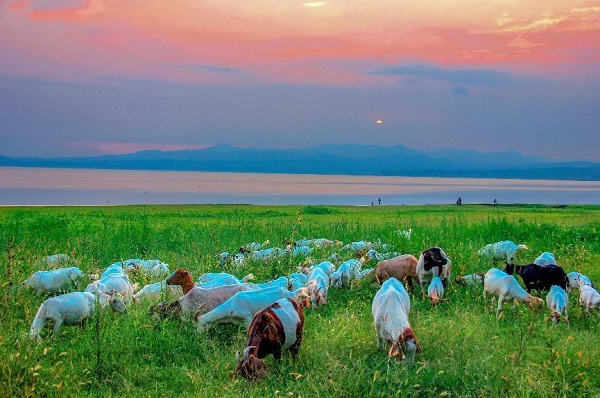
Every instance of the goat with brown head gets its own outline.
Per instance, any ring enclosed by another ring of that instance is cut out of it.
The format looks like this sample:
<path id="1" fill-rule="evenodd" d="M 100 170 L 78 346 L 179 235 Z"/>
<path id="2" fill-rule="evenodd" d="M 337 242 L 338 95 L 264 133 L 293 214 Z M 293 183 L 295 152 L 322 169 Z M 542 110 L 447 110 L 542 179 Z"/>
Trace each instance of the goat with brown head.
<path id="1" fill-rule="evenodd" d="M 294 299 L 281 299 L 259 312 L 255 314 L 249 327 L 246 348 L 242 356 L 238 352 L 236 356 L 237 361 L 236 372 L 251 381 L 265 376 L 267 369 L 262 358 L 272 354 L 278 362 L 284 349 L 289 350 L 294 359 L 297 355 L 301 344 L 304 319 L 303 309 Z"/>

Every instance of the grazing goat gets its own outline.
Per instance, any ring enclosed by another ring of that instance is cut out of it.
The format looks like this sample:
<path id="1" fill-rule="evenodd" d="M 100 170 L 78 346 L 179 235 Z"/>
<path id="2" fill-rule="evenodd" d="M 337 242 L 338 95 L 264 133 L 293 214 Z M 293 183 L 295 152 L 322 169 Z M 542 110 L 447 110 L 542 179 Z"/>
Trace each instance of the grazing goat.
<path id="1" fill-rule="evenodd" d="M 484 275 L 484 302 L 486 298 L 486 293 L 497 295 L 498 297 L 497 319 L 502 318 L 503 302 L 515 299 L 522 302 L 533 311 L 539 310 L 543 305 L 543 300 L 539 298 L 532 296 L 523 289 L 516 280 L 513 275 L 510 275 L 496 268 L 492 268 Z"/>
<path id="2" fill-rule="evenodd" d="M 444 292 L 444 288 L 442 283 L 439 277 L 435 276 L 432 279 L 428 288 L 428 292 L 427 297 L 431 300 L 431 304 L 435 306 L 439 304 L 443 297 Z"/>
<path id="3" fill-rule="evenodd" d="M 337 288 L 346 287 L 350 287 L 351 281 L 355 279 L 358 279 L 363 276 L 362 272 L 362 268 L 363 262 L 359 260 L 355 259 L 351 259 L 342 263 L 335 272 L 332 272 L 329 276 L 329 285 Z"/>
<path id="4" fill-rule="evenodd" d="M 148 309 L 151 317 L 157 317 L 162 318 L 179 316 L 183 320 L 190 318 L 198 311 L 205 313 L 211 311 L 226 301 L 238 292 L 250 291 L 252 289 L 244 284 L 237 284 L 220 286 L 212 288 L 202 288 L 195 285 L 191 275 L 187 270 L 181 269 L 177 269 L 166 280 L 166 285 L 176 285 L 181 286 L 184 295 L 176 301 L 171 303 L 161 303 Z"/>
<path id="5" fill-rule="evenodd" d="M 504 261 L 511 262 L 516 254 L 517 250 L 522 249 L 528 249 L 527 245 L 520 244 L 516 244 L 510 240 L 506 240 L 486 245 L 477 252 L 478 254 L 483 256 L 489 258 L 494 261 Z"/>
<path id="6" fill-rule="evenodd" d="M 467 285 L 470 286 L 482 286 L 484 281 L 484 274 L 482 273 L 473 273 L 475 274 L 470 274 L 462 276 L 459 276 L 454 279 L 454 283 L 465 286 Z"/>
<path id="7" fill-rule="evenodd" d="M 68 325 L 82 324 L 88 318 L 93 317 L 95 310 L 96 296 L 88 292 L 73 292 L 50 298 L 43 302 L 39 308 L 32 324 L 29 335 L 32 340 L 36 339 L 41 343 L 40 333 L 48 321 L 53 322 L 53 336 L 57 337 L 63 324 Z M 106 294 L 99 292 L 98 298 L 101 308 L 105 308 L 107 304 L 116 312 L 125 312 L 125 305 L 122 299 L 112 291 Z"/>
<path id="8" fill-rule="evenodd" d="M 156 259 L 148 260 L 137 259 L 130 259 L 121 263 L 126 272 L 137 273 L 142 273 L 155 276 L 164 275 L 169 273 L 169 269 L 168 264 L 163 263 Z"/>
<path id="9" fill-rule="evenodd" d="M 383 260 L 377 263 L 375 270 L 375 276 L 378 283 L 381 284 L 391 277 L 395 278 L 400 281 L 407 283 L 409 290 L 413 290 L 413 280 L 419 281 L 418 280 L 416 269 L 418 261 L 416 257 L 410 254 L 405 254 L 387 260 Z"/>
<path id="10" fill-rule="evenodd" d="M 600 309 L 600 293 L 596 289 L 589 285 L 583 284 L 580 280 L 580 306 L 585 306 L 587 315 L 590 315 L 592 309 Z M 600 317 L 600 311 L 599 314 Z"/>
<path id="11" fill-rule="evenodd" d="M 133 295 L 132 298 L 133 302 L 139 303 L 139 302 L 147 300 L 158 300 L 164 293 L 168 294 L 171 298 L 176 299 L 180 298 L 183 294 L 181 286 L 173 285 L 167 285 L 166 281 L 161 281 L 151 284 L 145 286 Z"/>
<path id="12" fill-rule="evenodd" d="M 120 294 L 127 303 L 132 297 L 139 284 L 132 284 L 127 276 L 128 275 L 110 274 L 105 277 L 91 283 L 85 288 L 85 291 L 93 293 L 100 292 L 106 293 L 113 290 Z"/>
<path id="13" fill-rule="evenodd" d="M 327 276 L 328 276 L 336 270 L 335 266 L 332 262 L 328 261 L 324 261 L 322 262 L 317 264 L 309 267 L 303 266 L 305 265 L 300 265 L 297 270 L 298 272 L 303 273 L 307 275 L 311 274 L 315 269 L 319 268 L 324 271 Z"/>
<path id="14" fill-rule="evenodd" d="M 308 275 L 305 274 L 300 272 L 295 272 L 291 274 L 290 274 L 288 278 L 288 289 L 291 290 L 295 290 L 305 286 L 308 281 Z"/>
<path id="15" fill-rule="evenodd" d="M 429 283 L 434 276 L 438 276 L 444 285 L 446 285 L 450 277 L 451 265 L 451 261 L 440 247 L 433 247 L 422 252 L 417 263 L 416 268 L 417 279 L 420 285 L 422 296 L 425 297 L 425 283 Z M 437 267 L 437 271 L 433 270 Z"/>
<path id="16" fill-rule="evenodd" d="M 554 254 L 550 252 L 544 252 L 534 260 L 533 263 L 540 266 L 553 265 L 557 265 L 557 263 Z"/>
<path id="17" fill-rule="evenodd" d="M 257 379 L 266 376 L 266 365 L 262 359 L 271 354 L 279 362 L 283 350 L 289 350 L 295 360 L 301 344 L 304 320 L 303 308 L 294 299 L 286 298 L 277 301 L 268 307 L 256 313 L 253 318 L 248 329 L 246 348 L 241 358 L 238 351 L 236 355 L 237 363 L 235 372 L 250 380 Z"/>
<path id="18" fill-rule="evenodd" d="M 312 309 L 317 310 L 321 306 L 327 305 L 328 288 L 329 284 L 329 280 L 327 275 L 323 269 L 319 268 L 315 268 L 310 274 L 306 285 L 310 300 Z"/>
<path id="19" fill-rule="evenodd" d="M 505 273 L 512 275 L 515 273 L 521 277 L 525 285 L 525 288 L 529 294 L 534 289 L 540 292 L 543 290 L 549 290 L 552 285 L 557 285 L 564 289 L 565 289 L 568 281 L 566 273 L 561 267 L 554 265 L 539 266 L 535 264 L 517 265 L 506 263 Z"/>
<path id="20" fill-rule="evenodd" d="M 213 324 L 220 323 L 245 324 L 249 325 L 254 314 L 283 298 L 293 298 L 300 302 L 304 302 L 309 297 L 305 288 L 298 289 L 297 291 L 291 292 L 286 289 L 277 287 L 251 291 L 238 292 L 222 304 L 215 308 L 211 311 L 202 315 L 197 311 L 195 315 L 197 331 L 200 333 L 204 331 Z"/>
<path id="21" fill-rule="evenodd" d="M 554 323 L 560 322 L 561 317 L 564 317 L 565 321 L 569 324 L 568 315 L 568 296 L 566 292 L 562 287 L 556 285 L 552 285 L 547 295 L 546 299 L 546 303 L 551 312 L 551 318 Z"/>
<path id="22" fill-rule="evenodd" d="M 567 285 L 567 292 L 569 292 L 573 289 L 579 289 L 580 287 L 580 282 L 585 285 L 589 285 L 593 287 L 593 285 L 590 279 L 586 276 L 580 273 L 576 272 L 569 272 L 567 275 L 568 284 Z"/>
<path id="23" fill-rule="evenodd" d="M 235 276 L 228 273 L 205 273 L 199 277 L 197 281 L 197 285 L 204 288 L 210 288 L 227 285 L 236 284 L 242 284 L 254 279 L 254 274 L 249 274 L 244 277 L 240 280 Z"/>
<path id="24" fill-rule="evenodd" d="M 389 341 L 392 345 L 388 352 L 388 357 L 395 357 L 406 356 L 406 363 L 413 363 L 416 353 L 421 351 L 420 347 L 416 341 L 416 337 L 410 325 L 408 317 L 410 312 L 410 299 L 402 283 L 395 278 L 391 277 L 383 283 L 381 287 L 376 293 L 372 303 L 372 313 L 374 320 L 378 349 L 384 349 Z"/>
<path id="25" fill-rule="evenodd" d="M 66 291 L 70 289 L 80 289 L 83 281 L 86 276 L 78 267 L 68 267 L 45 271 L 36 271 L 23 282 L 22 283 L 23 286 L 34 289 L 39 293 L 57 293 L 62 291 Z"/>

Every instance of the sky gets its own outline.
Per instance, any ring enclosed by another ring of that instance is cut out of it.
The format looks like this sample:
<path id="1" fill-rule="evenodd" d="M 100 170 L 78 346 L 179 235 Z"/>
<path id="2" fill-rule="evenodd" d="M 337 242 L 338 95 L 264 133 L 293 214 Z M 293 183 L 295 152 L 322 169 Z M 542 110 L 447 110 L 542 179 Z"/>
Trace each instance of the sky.
<path id="1" fill-rule="evenodd" d="M 404 145 L 419 150 L 449 148 L 472 149 L 484 152 L 515 150 L 527 155 L 556 159 L 600 161 L 600 1 L 508 0 L 362 0 L 301 1 L 285 0 L 0 0 L 0 156 L 22 157 L 86 156 L 153 149 L 172 150 L 202 148 L 222 143 L 243 147 L 299 148 L 330 144 Z"/>

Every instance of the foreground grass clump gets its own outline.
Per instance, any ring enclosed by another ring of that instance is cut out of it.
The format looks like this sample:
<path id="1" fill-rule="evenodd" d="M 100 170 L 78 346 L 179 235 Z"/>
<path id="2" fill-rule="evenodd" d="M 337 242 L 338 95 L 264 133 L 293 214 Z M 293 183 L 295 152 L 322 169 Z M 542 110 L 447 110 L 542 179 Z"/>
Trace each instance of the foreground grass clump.
<path id="1" fill-rule="evenodd" d="M 317 311 L 306 310 L 304 339 L 296 364 L 287 357 L 278 366 L 271 357 L 267 358 L 268 378 L 253 384 L 232 377 L 236 351 L 244 349 L 245 329 L 227 325 L 198 336 L 192 324 L 169 322 L 153 323 L 146 313 L 148 304 L 133 306 L 122 317 L 106 311 L 83 328 L 65 326 L 58 340 L 49 339 L 47 331 L 42 345 L 28 340 L 30 324 L 43 298 L 18 289 L 19 283 L 37 269 L 36 260 L 53 253 L 66 253 L 78 260 L 84 272 L 99 272 L 113 262 L 130 258 L 159 259 L 174 268 L 187 268 L 194 276 L 219 270 L 217 254 L 223 251 L 235 252 L 243 243 L 271 241 L 269 245 L 283 247 L 288 240 L 324 237 L 347 243 L 360 240 L 388 243 L 391 251 L 416 254 L 432 246 L 441 246 L 453 261 L 453 276 L 489 269 L 493 265 L 474 253 L 485 244 L 507 239 L 528 245 L 531 250 L 518 252 L 518 263 L 529 263 L 542 251 L 552 251 L 566 271 L 578 270 L 596 281 L 600 280 L 600 208 L 588 206 L 551 207 L 547 206 L 375 206 L 371 207 L 214 205 L 210 206 L 164 206 L 0 208 L 0 326 L 0 396 L 8 396 L 256 396 L 462 396 L 483 397 L 512 396 L 599 396 L 600 349 L 597 343 L 600 321 L 596 315 L 587 318 L 579 310 L 575 291 L 570 297 L 570 326 L 548 322 L 548 308 L 535 315 L 522 306 L 506 305 L 503 320 L 495 320 L 495 303 L 484 303 L 481 289 L 450 286 L 446 293 L 448 301 L 435 308 L 420 298 L 418 287 L 412 296 L 411 323 L 423 349 L 412 368 L 388 359 L 385 353 L 377 350 L 370 303 L 378 287 L 365 283 L 343 290 L 331 290 L 327 306 Z M 285 257 L 265 263 L 250 263 L 242 269 L 226 269 L 238 276 L 253 272 L 260 282 L 293 272 L 301 259 Z M 325 249 L 312 254 L 316 260 L 325 259 L 331 252 Z M 134 276 L 139 285 L 156 281 Z M 399 232 L 413 228 L 410 241 Z"/>

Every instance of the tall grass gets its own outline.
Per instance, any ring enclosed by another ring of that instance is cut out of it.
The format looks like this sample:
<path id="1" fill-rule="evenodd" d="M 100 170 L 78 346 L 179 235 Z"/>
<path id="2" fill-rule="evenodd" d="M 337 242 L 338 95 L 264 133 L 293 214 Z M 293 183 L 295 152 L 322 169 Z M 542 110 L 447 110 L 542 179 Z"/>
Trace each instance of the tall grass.
<path id="1" fill-rule="evenodd" d="M 578 270 L 599 281 L 600 240 L 600 207 L 579 206 L 560 208 L 545 206 L 377 206 L 372 207 L 215 205 L 211 206 L 168 206 L 0 208 L 0 296 L 0 395 L 5 396 L 241 396 L 462 396 L 485 397 L 510 396 L 599 396 L 600 349 L 597 343 L 600 319 L 582 315 L 574 292 L 570 298 L 571 325 L 549 323 L 546 307 L 540 314 L 531 313 L 523 306 L 505 305 L 505 317 L 495 320 L 495 302 L 484 302 L 481 289 L 450 286 L 446 294 L 450 300 L 434 308 L 414 290 L 410 319 L 423 350 L 411 368 L 390 359 L 377 349 L 370 304 L 378 287 L 367 284 L 356 285 L 351 289 L 331 290 L 327 306 L 317 311 L 307 310 L 303 344 L 296 362 L 284 357 L 280 365 L 268 357 L 269 376 L 254 384 L 232 377 L 236 351 L 244 349 L 245 329 L 235 326 L 220 326 L 198 336 L 193 325 L 172 321 L 153 323 L 146 313 L 148 304 L 130 307 L 126 315 L 103 312 L 84 327 L 65 327 L 57 340 L 45 335 L 41 345 L 29 340 L 27 333 L 43 297 L 19 289 L 19 283 L 37 269 L 37 259 L 55 253 L 67 253 L 77 259 L 85 272 L 97 272 L 116 261 L 132 258 L 157 258 L 175 267 L 187 268 L 194 275 L 219 270 L 216 254 L 222 251 L 232 252 L 245 243 L 269 240 L 272 246 L 283 246 L 289 239 L 326 237 L 347 243 L 363 239 L 391 244 L 391 251 L 416 254 L 433 245 L 440 245 L 453 260 L 453 275 L 487 270 L 493 265 L 475 254 L 484 244 L 506 239 L 527 244 L 531 250 L 518 253 L 518 262 L 529 262 L 542 251 L 553 251 L 565 271 Z M 260 282 L 295 271 L 299 259 L 282 258 L 265 263 L 250 263 L 245 269 L 226 269 L 240 276 L 252 271 Z M 414 229 L 410 241 L 398 232 L 410 228 Z M 324 250 L 313 254 L 319 260 L 331 254 Z M 140 284 L 155 282 L 147 278 L 138 278 Z"/>

